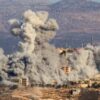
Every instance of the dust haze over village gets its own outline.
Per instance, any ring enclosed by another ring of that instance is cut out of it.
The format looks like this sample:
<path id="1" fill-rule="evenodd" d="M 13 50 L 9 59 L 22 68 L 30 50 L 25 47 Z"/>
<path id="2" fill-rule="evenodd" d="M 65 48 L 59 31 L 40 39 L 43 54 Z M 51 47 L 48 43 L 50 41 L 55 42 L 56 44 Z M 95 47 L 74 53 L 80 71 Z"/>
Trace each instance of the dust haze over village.
<path id="1" fill-rule="evenodd" d="M 0 94 L 0 100 L 5 100 L 9 97 L 9 100 L 72 100 L 70 99 L 77 100 L 100 100 L 100 43 L 99 45 L 100 29 L 99 27 L 100 25 L 99 19 L 100 15 L 100 5 L 99 1 L 93 0 L 46 0 L 48 1 L 42 0 L 28 0 L 30 1 L 24 0 L 0 0 L 0 59 Z"/>

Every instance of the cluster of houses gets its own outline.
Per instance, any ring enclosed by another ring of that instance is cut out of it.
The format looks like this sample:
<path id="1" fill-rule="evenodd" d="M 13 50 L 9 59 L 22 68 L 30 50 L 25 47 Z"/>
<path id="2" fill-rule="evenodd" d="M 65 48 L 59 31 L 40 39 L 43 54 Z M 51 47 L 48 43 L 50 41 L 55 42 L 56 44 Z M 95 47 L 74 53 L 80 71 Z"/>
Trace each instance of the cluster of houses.
<path id="1" fill-rule="evenodd" d="M 98 80 L 96 80 L 97 78 L 94 80 L 94 79 L 82 81 L 75 82 L 73 81 L 69 82 L 70 85 L 69 86 L 82 88 L 91 87 L 93 83 L 97 81 L 98 82 L 98 84 L 100 84 L 100 80 L 96 81 Z M 30 86 L 30 83 L 28 77 L 25 76 L 20 78 L 15 78 L 11 80 L 16 83 L 20 86 L 24 86 L 25 87 Z M 57 50 L 59 51 L 59 55 L 60 53 L 61 55 L 67 52 L 71 53 L 74 52 L 78 52 L 78 49 L 70 49 L 58 48 Z M 61 68 L 65 73 L 66 74 L 67 74 L 71 72 L 72 70 L 70 66 L 64 66 Z M 52 82 L 53 86 L 57 84 L 57 83 L 54 79 Z M 98 79 L 100 79 L 100 76 L 100 75 L 96 76 L 99 77 Z"/>
<path id="2" fill-rule="evenodd" d="M 25 76 L 20 78 L 16 77 L 15 77 L 10 80 L 20 87 L 26 87 L 30 86 L 30 83 L 28 77 Z"/>

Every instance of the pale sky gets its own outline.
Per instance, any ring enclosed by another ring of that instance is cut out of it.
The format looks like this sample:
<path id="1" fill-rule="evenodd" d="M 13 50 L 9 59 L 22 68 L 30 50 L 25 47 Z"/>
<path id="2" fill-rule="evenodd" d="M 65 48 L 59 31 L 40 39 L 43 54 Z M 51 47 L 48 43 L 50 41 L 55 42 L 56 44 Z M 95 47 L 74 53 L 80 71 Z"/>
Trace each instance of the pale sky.
<path id="1" fill-rule="evenodd" d="M 99 3 L 100 3 L 100 0 L 91 0 Z"/>
<path id="2" fill-rule="evenodd" d="M 54 3 L 61 1 L 62 0 L 48 0 L 49 2 Z"/>
<path id="3" fill-rule="evenodd" d="M 31 2 L 34 6 L 36 4 L 40 4 L 43 5 L 41 4 L 46 5 L 50 5 L 56 3 L 60 1 L 63 1 L 61 0 L 28 0 L 30 1 L 26 0 L 12 0 L 12 2 L 14 2 L 22 4 L 29 3 L 30 4 Z"/>

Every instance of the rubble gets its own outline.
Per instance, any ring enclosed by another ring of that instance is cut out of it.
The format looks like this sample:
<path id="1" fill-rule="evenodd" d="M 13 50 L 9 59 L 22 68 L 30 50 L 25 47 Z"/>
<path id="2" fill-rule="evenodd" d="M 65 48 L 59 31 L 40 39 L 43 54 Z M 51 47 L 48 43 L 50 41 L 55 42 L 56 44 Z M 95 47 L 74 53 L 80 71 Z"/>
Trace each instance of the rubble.
<path id="1" fill-rule="evenodd" d="M 26 87 L 28 87 L 30 85 L 29 82 L 29 81 L 28 77 L 25 77 L 25 76 L 21 78 L 19 82 L 19 85 Z"/>

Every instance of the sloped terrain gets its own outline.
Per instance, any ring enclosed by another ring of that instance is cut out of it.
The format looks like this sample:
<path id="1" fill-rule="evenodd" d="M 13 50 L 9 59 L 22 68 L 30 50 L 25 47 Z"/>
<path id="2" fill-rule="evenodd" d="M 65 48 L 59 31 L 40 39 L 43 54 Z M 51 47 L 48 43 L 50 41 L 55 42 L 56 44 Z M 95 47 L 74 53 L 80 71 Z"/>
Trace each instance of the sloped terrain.
<path id="1" fill-rule="evenodd" d="M 94 38 L 94 42 L 98 43 L 100 41 L 98 37 L 100 36 L 100 19 L 99 21 L 100 13 L 100 3 L 84 0 L 61 0 L 61 2 L 54 3 L 50 5 L 47 4 L 40 4 L 41 2 L 41 0 L 29 0 L 31 1 L 24 0 L 24 3 L 23 0 L 17 1 L 19 0 L 0 0 L 0 37 L 3 37 L 1 38 L 0 39 L 0 47 L 3 47 L 6 51 L 7 53 L 10 52 L 14 51 L 16 47 L 15 45 L 17 41 L 17 39 L 12 39 L 8 32 L 9 28 L 8 23 L 7 23 L 9 19 L 14 18 L 19 18 L 21 15 L 21 13 L 28 9 L 32 9 L 33 11 L 40 10 L 45 10 L 49 12 L 51 17 L 55 18 L 59 24 L 60 28 L 58 32 L 57 33 L 56 39 L 52 42 L 57 46 L 61 46 L 62 45 L 63 47 L 68 46 L 75 47 L 79 47 L 83 44 L 81 43 L 87 44 L 85 43 L 91 42 L 91 36 L 95 37 Z M 44 0 L 42 0 L 42 3 L 44 3 Z M 50 4 L 52 2 L 48 3 Z"/>

